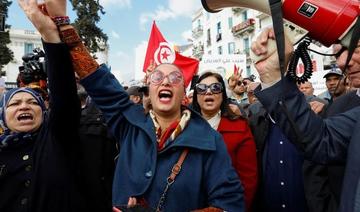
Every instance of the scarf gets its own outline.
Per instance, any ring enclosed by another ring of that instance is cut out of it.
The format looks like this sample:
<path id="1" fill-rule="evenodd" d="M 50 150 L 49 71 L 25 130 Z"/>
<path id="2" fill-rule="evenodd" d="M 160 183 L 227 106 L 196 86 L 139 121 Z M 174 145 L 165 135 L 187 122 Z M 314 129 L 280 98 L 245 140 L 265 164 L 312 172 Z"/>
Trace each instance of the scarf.
<path id="1" fill-rule="evenodd" d="M 12 143 L 10 142 L 15 140 L 20 142 L 24 140 L 28 140 L 25 138 L 36 136 L 36 132 L 29 133 L 31 132 L 23 132 L 19 133 L 13 132 L 8 128 L 5 120 L 6 110 L 8 102 L 10 101 L 15 94 L 21 92 L 25 92 L 31 94 L 35 99 L 37 101 L 43 112 L 44 121 L 45 117 L 46 108 L 43 100 L 41 96 L 37 92 L 30 88 L 24 87 L 21 88 L 15 88 L 8 91 L 3 95 L 3 97 L 0 102 L 1 109 L 0 114 L 1 117 L 0 122 L 0 127 L 2 128 L 3 132 L 0 136 L 0 148 L 8 147 L 7 146 Z"/>
<path id="2" fill-rule="evenodd" d="M 157 121 L 155 114 L 152 109 L 149 111 L 150 117 L 151 117 L 155 127 L 157 139 L 157 143 L 158 151 L 162 150 L 166 147 L 173 141 L 174 141 L 179 134 L 184 130 L 188 123 L 190 119 L 191 114 L 190 110 L 186 109 L 185 108 L 182 112 L 182 116 L 179 122 L 178 120 L 177 120 L 172 123 L 166 130 L 165 128 L 165 132 L 161 135 L 162 130 L 160 126 Z"/>

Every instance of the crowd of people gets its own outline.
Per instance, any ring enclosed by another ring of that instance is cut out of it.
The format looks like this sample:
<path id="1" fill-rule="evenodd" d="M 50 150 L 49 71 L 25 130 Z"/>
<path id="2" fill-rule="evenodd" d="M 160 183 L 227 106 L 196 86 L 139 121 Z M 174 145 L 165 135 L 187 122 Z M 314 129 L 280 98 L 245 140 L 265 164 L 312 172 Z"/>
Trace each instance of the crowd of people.
<path id="1" fill-rule="evenodd" d="M 185 81 L 182 70 L 174 64 L 149 65 L 143 85 L 126 88 L 119 83 L 106 65 L 100 65 L 92 57 L 66 15 L 66 0 L 47 0 L 39 6 L 36 0 L 17 0 L 28 18 L 41 34 L 46 58 L 46 69 L 47 83 L 19 83 L 19 87 L 4 92 L 1 99 L 0 172 L 0 211 L 18 212 L 125 211 L 219 211 L 250 212 L 277 211 L 299 212 L 360 211 L 360 186 L 359 151 L 360 85 L 360 45 L 356 48 L 349 65 L 345 67 L 347 51 L 337 55 L 337 65 L 324 76 L 328 91 L 316 97 L 311 82 L 297 84 L 287 77 L 281 78 L 276 52 L 268 55 L 266 45 L 269 39 L 274 39 L 274 31 L 269 28 L 263 31 L 252 45 L 252 51 L 259 56 L 266 55 L 265 59 L 255 64 L 262 82 L 255 82 L 254 77 L 243 78 L 239 72 L 226 79 L 212 70 L 202 70 L 192 85 Z M 286 42 L 286 59 L 293 53 L 292 45 Z M 335 45 L 334 51 L 340 48 Z"/>

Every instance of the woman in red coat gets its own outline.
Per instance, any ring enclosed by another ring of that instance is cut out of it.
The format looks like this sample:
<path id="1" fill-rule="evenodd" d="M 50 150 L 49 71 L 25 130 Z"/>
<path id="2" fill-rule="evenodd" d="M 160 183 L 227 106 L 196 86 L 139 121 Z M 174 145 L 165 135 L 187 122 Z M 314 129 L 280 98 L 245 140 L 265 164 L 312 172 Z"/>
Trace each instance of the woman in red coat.
<path id="1" fill-rule="evenodd" d="M 198 80 L 194 91 L 193 102 L 193 109 L 200 112 L 210 125 L 222 135 L 227 147 L 228 152 L 232 160 L 233 166 L 236 170 L 244 188 L 245 204 L 247 211 L 250 211 L 257 187 L 257 182 L 258 174 L 257 169 L 256 150 L 255 143 L 246 119 L 236 115 L 230 110 L 224 82 L 222 77 L 219 74 L 211 72 L 205 72 Z"/>

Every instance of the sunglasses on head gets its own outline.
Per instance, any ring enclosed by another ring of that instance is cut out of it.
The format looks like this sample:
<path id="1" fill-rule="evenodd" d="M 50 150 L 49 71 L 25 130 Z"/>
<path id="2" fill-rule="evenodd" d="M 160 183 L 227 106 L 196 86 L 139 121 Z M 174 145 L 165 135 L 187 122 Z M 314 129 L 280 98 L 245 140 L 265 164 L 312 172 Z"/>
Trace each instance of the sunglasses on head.
<path id="1" fill-rule="evenodd" d="M 162 83 L 165 78 L 167 78 L 169 83 L 173 85 L 177 85 L 183 82 L 183 78 L 182 73 L 178 71 L 174 71 L 166 75 L 162 72 L 158 70 L 155 70 L 150 76 L 150 83 L 155 84 L 153 85 L 158 85 Z"/>
<path id="2" fill-rule="evenodd" d="M 195 87 L 196 90 L 198 94 L 206 94 L 208 89 L 210 88 L 211 93 L 214 94 L 218 94 L 222 92 L 223 91 L 223 87 L 222 87 L 221 83 L 213 83 L 209 85 L 203 84 L 197 84 Z"/>

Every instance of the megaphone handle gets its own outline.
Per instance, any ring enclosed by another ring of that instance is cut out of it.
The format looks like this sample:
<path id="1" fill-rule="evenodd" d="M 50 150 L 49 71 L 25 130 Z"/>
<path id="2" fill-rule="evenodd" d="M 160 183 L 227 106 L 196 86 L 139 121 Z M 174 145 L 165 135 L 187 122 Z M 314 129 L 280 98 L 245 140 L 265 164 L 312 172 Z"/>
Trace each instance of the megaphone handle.
<path id="1" fill-rule="evenodd" d="M 276 45 L 276 41 L 271 39 L 269 39 L 267 43 L 267 54 L 265 55 L 260 55 L 260 56 L 255 54 L 251 49 L 250 52 L 250 57 L 253 63 L 256 63 L 269 57 L 272 53 L 276 52 L 277 48 Z"/>

